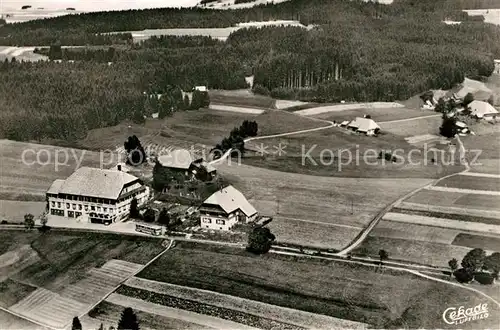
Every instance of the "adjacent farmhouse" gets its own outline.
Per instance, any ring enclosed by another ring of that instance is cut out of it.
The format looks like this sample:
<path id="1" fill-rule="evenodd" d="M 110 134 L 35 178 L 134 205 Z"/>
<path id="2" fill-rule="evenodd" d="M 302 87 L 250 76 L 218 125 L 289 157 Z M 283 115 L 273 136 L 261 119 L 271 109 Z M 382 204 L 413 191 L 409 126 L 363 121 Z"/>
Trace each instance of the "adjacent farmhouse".
<path id="1" fill-rule="evenodd" d="M 46 194 L 49 214 L 68 218 L 69 220 L 74 219 L 96 223 L 102 223 L 107 224 L 118 221 L 128 215 L 130 210 L 130 204 L 133 198 L 137 199 L 139 206 L 147 201 L 149 194 L 149 189 L 136 177 L 119 170 L 108 170 L 96 168 L 85 167 L 81 167 L 65 180 L 55 180 L 49 189 Z"/>
<path id="2" fill-rule="evenodd" d="M 354 131 L 365 134 L 369 136 L 371 136 L 377 134 L 380 129 L 380 126 L 373 120 L 369 118 L 366 118 L 356 117 L 356 119 L 350 122 L 347 126 L 348 128 L 353 130 Z"/>
<path id="3" fill-rule="evenodd" d="M 166 169 L 174 173 L 182 174 L 188 178 L 197 178 L 203 181 L 209 181 L 216 177 L 216 169 L 201 158 L 195 158 L 188 150 L 182 149 L 171 151 L 169 154 L 158 157 L 159 164 Z"/>
<path id="4" fill-rule="evenodd" d="M 217 191 L 204 201 L 199 209 L 200 213 L 201 228 L 221 230 L 229 230 L 235 225 L 239 223 L 247 223 L 257 220 L 258 213 L 255 208 L 251 205 L 242 193 L 232 186 L 230 185 Z"/>
<path id="5" fill-rule="evenodd" d="M 491 120 L 495 119 L 498 114 L 498 111 L 490 104 L 486 102 L 476 100 L 470 103 L 469 106 L 471 113 L 472 116 L 477 118 L 480 119 Z"/>

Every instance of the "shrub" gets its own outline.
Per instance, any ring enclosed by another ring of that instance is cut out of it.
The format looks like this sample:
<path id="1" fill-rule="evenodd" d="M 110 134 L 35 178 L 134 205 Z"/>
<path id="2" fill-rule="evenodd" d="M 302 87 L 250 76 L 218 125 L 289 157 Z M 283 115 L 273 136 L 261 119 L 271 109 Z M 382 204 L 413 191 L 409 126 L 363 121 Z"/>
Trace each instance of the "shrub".
<path id="1" fill-rule="evenodd" d="M 471 282 L 474 278 L 474 277 L 473 273 L 468 270 L 464 268 L 463 268 L 456 270 L 454 273 L 454 275 L 456 279 L 459 283 L 467 283 Z"/>
<path id="2" fill-rule="evenodd" d="M 254 85 L 252 91 L 254 92 L 252 93 L 268 96 L 271 94 L 268 88 L 265 87 L 259 84 L 255 84 L 257 85 Z"/>
<path id="3" fill-rule="evenodd" d="M 489 285 L 493 284 L 494 280 L 494 278 L 491 273 L 485 272 L 474 273 L 474 279 L 481 284 L 485 285 Z"/>

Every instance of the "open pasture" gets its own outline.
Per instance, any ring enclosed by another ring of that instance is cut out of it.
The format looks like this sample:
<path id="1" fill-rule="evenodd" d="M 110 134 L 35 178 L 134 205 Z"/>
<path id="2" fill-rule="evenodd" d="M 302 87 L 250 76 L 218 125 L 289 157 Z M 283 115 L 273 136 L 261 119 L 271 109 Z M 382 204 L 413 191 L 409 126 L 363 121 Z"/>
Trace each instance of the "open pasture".
<path id="1" fill-rule="evenodd" d="M 45 201 L 45 193 L 55 179 L 65 179 L 76 170 L 78 166 L 86 166 L 99 167 L 101 154 L 99 153 L 86 150 L 66 148 L 46 145 L 18 142 L 7 140 L 0 140 L 0 180 L 0 193 L 1 199 L 28 199 Z M 104 162 L 109 162 L 110 154 L 102 154 Z M 59 162 L 58 166 L 55 161 Z"/>
<path id="2" fill-rule="evenodd" d="M 295 111 L 296 114 L 307 116 L 311 116 L 323 114 L 327 113 L 340 112 L 359 109 L 381 109 L 394 107 L 395 108 L 400 108 L 404 107 L 403 105 L 398 103 L 392 102 L 372 102 L 370 103 L 352 103 L 340 104 L 322 105 L 315 107 L 308 107 L 306 109 Z"/>
<path id="3" fill-rule="evenodd" d="M 40 215 L 45 211 L 46 203 L 44 202 L 17 201 L 4 200 L 0 200 L 0 221 L 7 221 L 10 223 L 24 223 L 24 215 L 28 213 L 33 214 L 36 218 Z"/>
<path id="4" fill-rule="evenodd" d="M 459 246 L 463 246 L 471 248 L 480 248 L 497 252 L 500 252 L 500 236 L 495 237 L 491 236 L 474 235 L 472 234 L 460 233 L 455 239 L 452 244 Z"/>
<path id="5" fill-rule="evenodd" d="M 382 237 L 371 235 L 353 252 L 354 255 L 369 256 L 378 258 L 379 250 L 383 249 L 388 252 L 389 260 L 396 260 L 413 262 L 419 264 L 440 267 L 448 267 L 448 261 L 454 258 L 461 260 L 471 249 L 467 247 L 458 246 L 450 244 L 445 244 L 427 241 L 421 241 L 417 240 Z"/>
<path id="6" fill-rule="evenodd" d="M 114 290 L 117 285 L 136 272 L 146 263 L 164 249 L 159 240 L 112 234 L 68 233 L 61 231 L 53 231 L 46 233 L 7 230 L 9 231 L 0 231 L 0 240 L 2 244 L 3 256 L 7 256 L 23 243 L 36 255 L 36 259 L 15 272 L 11 272 L 0 284 L 0 305 L 17 313 L 53 327 L 60 328 L 68 324 L 74 316 L 85 312 L 87 308 Z M 22 258 L 13 264 L 15 266 L 26 261 Z M 57 315 L 52 312 L 59 309 Z"/>
<path id="7" fill-rule="evenodd" d="M 345 228 L 333 226 L 337 224 L 363 228 L 381 209 L 402 195 L 430 182 L 426 179 L 399 179 L 329 178 L 281 172 L 244 165 L 221 163 L 218 167 L 218 171 L 241 191 L 249 199 L 254 201 L 276 201 L 276 208 L 266 202 L 265 210 L 280 219 L 276 221 L 277 230 L 282 232 L 284 237 L 276 236 L 281 242 L 285 236 L 297 243 L 303 239 L 303 235 L 296 232 L 298 225 L 310 231 L 304 239 L 308 243 L 315 239 L 319 239 L 323 246 L 326 241 L 330 244 L 332 238 L 346 233 Z M 319 222 L 321 226 L 303 221 L 292 220 L 288 222 L 287 218 L 312 220 Z M 329 247 L 337 249 L 344 247 L 344 239 Z"/>
<path id="8" fill-rule="evenodd" d="M 441 315 L 447 307 L 456 304 L 473 303 L 479 299 L 475 294 L 461 289 L 430 281 L 409 274 L 388 270 L 377 272 L 375 268 L 338 262 L 291 257 L 273 254 L 254 256 L 241 249 L 217 246 L 210 246 L 181 242 L 138 275 L 143 278 L 224 293 L 243 298 L 369 324 L 369 326 L 378 328 L 406 326 L 412 328 L 418 327 L 445 328 Z M 441 292 L 437 296 L 431 292 Z M 425 296 L 427 304 L 422 303 Z M 483 326 L 476 322 L 476 326 Z"/>
<path id="9" fill-rule="evenodd" d="M 232 91 L 220 90 L 210 90 L 209 93 L 211 103 L 237 106 L 253 108 L 264 109 L 271 109 L 275 108 L 275 101 L 272 97 L 255 94 L 250 91 L 245 89 L 246 90 L 236 90 Z"/>
<path id="10" fill-rule="evenodd" d="M 419 241 L 426 242 L 431 242 L 445 244 L 452 244 L 455 238 L 460 232 L 459 230 L 443 228 L 439 228 L 416 224 L 404 223 L 396 222 L 388 220 L 382 220 L 377 225 L 370 233 L 371 236 Z"/>
<path id="11" fill-rule="evenodd" d="M 400 121 L 394 122 L 384 122 L 380 123 L 381 130 L 397 135 L 404 136 L 404 137 L 420 135 L 427 134 L 439 135 L 439 127 L 441 126 L 442 122 L 441 116 L 429 116 L 427 117 L 410 119 L 406 120 L 404 119 Z"/>
<path id="12" fill-rule="evenodd" d="M 31 245 L 32 249 L 36 251 L 40 259 L 12 276 L 12 279 L 35 286 L 57 291 L 61 290 L 68 285 L 84 278 L 86 272 L 93 268 L 102 266 L 111 259 L 118 259 L 128 262 L 140 264 L 145 263 L 163 250 L 160 241 L 141 237 L 124 236 L 112 234 L 68 233 L 57 231 L 41 234 L 30 232 L 9 230 L 0 232 L 0 236 L 4 252 L 9 251 L 22 243 Z"/>
<path id="13" fill-rule="evenodd" d="M 332 121 L 341 122 L 347 120 L 352 120 L 358 117 L 363 117 L 368 114 L 375 122 L 379 123 L 387 121 L 399 120 L 412 118 L 435 114 L 434 112 L 410 109 L 403 107 L 391 107 L 389 108 L 362 108 L 330 113 L 324 113 L 314 116 L 316 118 L 324 119 Z"/>
<path id="14" fill-rule="evenodd" d="M 93 316 L 86 315 L 80 319 L 84 329 L 98 329 L 101 323 L 102 323 L 105 329 L 111 327 L 111 326 L 116 327 L 122 313 L 125 307 L 107 301 L 103 301 L 97 306 L 91 314 Z M 187 322 L 176 319 L 141 311 L 136 309 L 134 310 L 140 322 L 141 329 L 176 329 L 191 330 L 210 329 L 207 327 L 205 328 L 200 325 Z"/>
<path id="15" fill-rule="evenodd" d="M 419 153 L 409 151 L 415 149 L 402 138 L 391 134 L 385 134 L 375 137 L 361 135 L 340 127 L 333 127 L 322 130 L 274 138 L 269 138 L 248 142 L 245 147 L 251 151 L 242 159 L 245 164 L 282 171 L 312 175 L 347 177 L 387 177 L 402 178 L 406 177 L 415 178 L 436 178 L 465 169 L 459 164 L 443 165 L 442 160 L 446 160 L 449 154 L 445 152 L 442 157 L 438 157 L 436 163 L 426 162 L 423 150 Z M 399 149 L 396 154 L 400 157 L 396 163 L 377 158 L 381 150 L 389 152 Z M 276 152 L 281 143 L 284 152 L 280 155 Z M 262 147 L 267 148 L 262 156 Z"/>
<path id="16" fill-rule="evenodd" d="M 321 222 L 316 222 L 313 220 L 290 218 L 279 215 L 274 217 L 272 222 L 267 225 L 276 236 L 279 243 L 286 243 L 312 247 L 325 248 L 339 250 L 349 245 L 357 236 L 363 227 L 347 227 L 337 226 L 333 223 Z"/>
<path id="17" fill-rule="evenodd" d="M 461 230 L 472 231 L 496 234 L 500 234 L 500 224 L 492 224 L 475 221 L 469 221 L 450 219 L 448 218 L 436 217 L 425 215 L 420 215 L 404 213 L 389 212 L 384 215 L 383 219 L 397 222 L 414 224 L 413 223 L 434 227 L 438 227 Z"/>
<path id="18" fill-rule="evenodd" d="M 454 204 L 463 206 L 468 208 L 489 209 L 495 209 L 500 211 L 500 196 L 483 195 L 475 194 L 468 194 L 456 200 Z"/>
<path id="19" fill-rule="evenodd" d="M 325 328 L 334 324 L 350 328 L 363 325 L 343 320 L 337 319 L 322 315 L 309 313 L 295 309 L 284 308 L 276 305 L 271 305 L 256 301 L 210 291 L 176 285 L 137 277 L 133 277 L 124 283 L 128 287 L 156 293 L 173 298 L 195 302 L 207 306 L 220 308 L 221 310 L 230 310 L 230 313 L 238 312 L 244 317 L 252 316 L 252 319 L 258 322 L 264 319 L 268 322 L 277 323 L 278 327 L 283 326 L 287 327 L 296 326 L 319 329 Z M 127 293 L 131 293 L 131 290 L 123 290 Z"/>
<path id="20" fill-rule="evenodd" d="M 422 204 L 426 204 L 444 206 L 453 206 L 456 201 L 462 197 L 466 196 L 468 194 L 457 192 L 445 192 L 426 189 L 423 189 L 409 198 L 405 200 L 406 202 Z"/>
<path id="21" fill-rule="evenodd" d="M 456 175 L 445 179 L 438 182 L 436 186 L 462 189 L 475 190 L 496 191 L 500 191 L 500 178 L 483 177 L 471 176 L 460 175 Z"/>

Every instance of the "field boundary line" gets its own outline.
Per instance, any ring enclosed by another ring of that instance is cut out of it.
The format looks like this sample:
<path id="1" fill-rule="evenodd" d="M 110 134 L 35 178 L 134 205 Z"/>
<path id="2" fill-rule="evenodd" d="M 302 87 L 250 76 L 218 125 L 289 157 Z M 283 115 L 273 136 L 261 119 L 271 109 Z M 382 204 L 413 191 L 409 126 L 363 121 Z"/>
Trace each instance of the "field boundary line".
<path id="1" fill-rule="evenodd" d="M 346 228 L 359 229 L 363 229 L 363 227 L 358 226 L 354 226 L 342 224 L 329 223 L 325 222 L 310 220 L 297 218 L 289 217 L 279 215 L 272 218 L 276 219 L 279 218 L 292 220 L 304 222 L 317 224 L 329 226 L 342 227 Z"/>
<path id="2" fill-rule="evenodd" d="M 380 124 L 388 124 L 393 123 L 404 122 L 409 121 L 422 119 L 427 118 L 441 117 L 443 115 L 425 115 L 427 116 L 412 117 L 414 118 L 401 119 L 397 120 L 387 121 L 377 122 Z"/>
<path id="3" fill-rule="evenodd" d="M 252 309 L 256 306 L 264 308 L 270 308 L 287 312 L 288 313 L 297 313 L 307 317 L 314 317 L 326 322 L 336 320 L 343 322 L 345 320 L 326 315 L 313 313 L 306 311 L 271 304 L 259 301 L 240 297 L 213 291 L 197 288 L 153 280 L 137 277 L 132 277 L 124 284 L 136 288 L 185 299 L 196 301 L 200 303 L 211 305 L 222 308 L 225 308 L 268 319 L 287 324 L 293 325 L 299 327 L 304 327 L 308 328 L 312 324 L 306 324 L 274 316 L 272 312 L 268 314 L 257 311 L 259 310 L 245 310 L 244 308 L 236 307 L 227 307 L 231 302 L 230 300 L 226 306 L 223 302 L 212 302 L 206 299 L 195 297 L 184 297 L 178 293 L 167 293 L 168 289 L 164 290 L 161 289 L 157 290 L 147 287 L 147 284 L 158 285 L 166 288 L 170 287 L 174 289 L 177 289 L 195 292 L 235 301 L 239 301 L 243 303 L 248 303 L 252 305 Z M 346 320 L 348 323 L 352 322 L 358 324 L 364 324 L 361 322 Z"/>
<path id="4" fill-rule="evenodd" d="M 450 192 L 454 192 L 466 194 L 485 195 L 496 196 L 500 196 L 500 191 L 482 190 L 471 189 L 457 188 L 452 187 L 436 186 L 431 186 L 425 189 L 435 191 Z"/>
<path id="5" fill-rule="evenodd" d="M 262 136 L 251 137 L 244 140 L 244 144 L 245 143 L 252 141 L 267 139 L 272 138 L 281 137 L 300 134 L 318 131 L 334 127 L 335 125 L 332 121 L 315 118 L 310 118 L 310 119 L 329 124 L 326 126 L 318 127 L 314 128 L 295 131 L 270 135 Z M 224 153 L 221 157 L 215 160 L 212 160 L 209 164 L 214 166 L 222 162 L 228 158 L 233 149 L 231 148 Z M 302 117 L 301 115 L 281 110 L 275 109 L 277 110 L 269 110 L 272 111 L 278 111 L 286 113 L 289 115 Z"/>
<path id="6" fill-rule="evenodd" d="M 485 297 L 500 307 L 500 303 L 492 297 L 481 291 L 461 284 L 444 280 L 428 275 L 426 275 L 418 271 L 400 267 L 393 266 L 389 266 L 384 264 L 382 267 L 384 268 L 396 270 L 410 273 L 416 276 L 422 277 L 431 280 L 459 287 L 479 294 Z M 380 266 L 375 264 L 367 263 L 360 261 L 344 259 L 330 259 L 326 257 L 316 256 L 307 255 L 307 256 L 301 254 L 289 252 L 277 251 L 273 251 L 273 253 L 292 256 L 305 257 L 309 258 L 316 259 L 330 260 L 334 262 L 338 261 L 348 263 L 362 265 L 370 267 L 374 267 L 379 268 Z"/>
<path id="7" fill-rule="evenodd" d="M 464 173 L 459 173 L 459 175 L 470 176 L 482 177 L 493 178 L 500 178 L 500 174 L 483 173 L 477 172 L 468 172 Z"/>
<path id="8" fill-rule="evenodd" d="M 15 316 L 19 318 L 23 319 L 37 325 L 41 326 L 41 327 L 50 329 L 55 330 L 60 330 L 57 328 L 55 328 L 46 324 L 44 324 L 35 320 L 17 313 L 17 312 L 12 311 L 7 308 L 6 308 L 0 306 L 0 310 Z"/>
<path id="9" fill-rule="evenodd" d="M 107 294 L 96 303 L 90 306 L 85 312 L 78 316 L 80 319 L 105 300 L 119 288 L 125 282 L 132 277 L 133 277 L 142 271 L 147 267 L 158 259 L 171 248 L 175 240 L 171 239 L 169 244 L 165 249 L 152 259 L 136 271 L 131 274 L 126 278 L 124 279 L 115 287 Z M 65 328 L 69 326 L 69 322 L 65 327 Z"/>
<path id="10" fill-rule="evenodd" d="M 155 303 L 145 300 L 116 293 L 112 293 L 106 300 L 107 302 L 126 307 L 133 306 L 133 309 L 160 316 L 165 316 L 184 321 L 200 326 L 208 326 L 208 328 L 230 330 L 234 329 L 243 330 L 258 330 L 258 328 L 247 325 L 234 321 L 196 312 L 191 311 Z"/>
<path id="11" fill-rule="evenodd" d="M 349 245 L 345 248 L 340 251 L 335 255 L 340 256 L 344 256 L 359 246 L 366 238 L 369 234 L 376 226 L 385 215 L 387 213 L 394 207 L 400 204 L 410 197 L 423 190 L 433 186 L 439 182 L 450 177 L 460 174 L 469 172 L 471 168 L 466 158 L 466 150 L 458 134 L 455 136 L 460 147 L 461 156 L 460 159 L 461 163 L 463 163 L 466 168 L 462 172 L 450 174 L 432 181 L 428 184 L 415 190 L 410 192 L 402 197 L 399 198 L 394 202 L 390 204 L 377 214 L 373 220 L 369 223 L 365 230 L 361 232 L 355 240 Z M 418 119 L 416 118 L 409 118 L 412 119 Z"/>

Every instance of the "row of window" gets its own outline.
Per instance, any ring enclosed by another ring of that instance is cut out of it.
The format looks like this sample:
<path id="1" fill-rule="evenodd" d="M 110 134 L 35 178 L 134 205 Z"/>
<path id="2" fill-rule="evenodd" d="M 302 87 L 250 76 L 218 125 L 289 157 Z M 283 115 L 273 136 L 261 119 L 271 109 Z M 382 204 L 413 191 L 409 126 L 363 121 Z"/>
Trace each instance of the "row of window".
<path id="1" fill-rule="evenodd" d="M 216 219 L 216 224 L 221 225 L 225 225 L 225 220 L 221 219 Z M 208 218 L 203 218 L 203 222 L 206 223 L 212 223 L 212 219 Z"/>
<path id="2" fill-rule="evenodd" d="M 101 198 L 86 197 L 84 196 L 70 195 L 62 194 L 58 195 L 52 194 L 48 194 L 49 197 L 59 198 L 64 199 L 77 201 L 81 201 L 94 203 L 103 204 L 112 204 L 112 205 L 116 204 L 116 200 L 105 199 Z"/>
<path id="3" fill-rule="evenodd" d="M 89 202 L 99 204 L 106 204 L 115 205 L 117 201 L 115 200 L 99 198 L 90 197 L 73 195 L 59 194 L 60 195 L 52 194 L 48 194 L 49 198 L 50 197 L 65 199 L 69 200 L 78 201 Z M 130 195 L 126 199 L 118 201 L 119 203 L 133 198 L 134 197 L 135 197 L 144 191 L 145 190 L 140 191 Z M 128 188 L 124 193 L 128 191 L 132 191 L 133 189 Z M 136 190 L 139 187 L 135 187 Z"/>
<path id="4" fill-rule="evenodd" d="M 66 203 L 66 209 L 80 210 L 85 209 L 85 211 L 89 211 L 89 206 L 88 205 L 74 204 Z M 108 208 L 106 207 L 95 206 L 91 205 L 90 208 L 91 211 L 105 212 L 106 213 L 108 212 Z M 52 208 L 56 208 L 56 202 L 52 200 L 51 204 Z M 62 208 L 62 204 L 61 202 L 57 202 L 57 208 Z M 109 207 L 109 213 L 114 213 L 114 209 Z"/>

